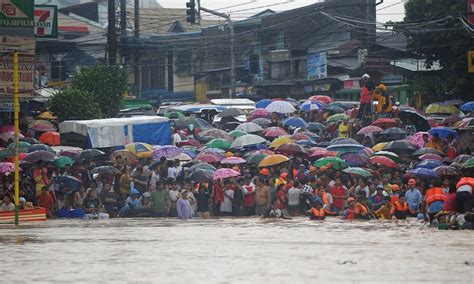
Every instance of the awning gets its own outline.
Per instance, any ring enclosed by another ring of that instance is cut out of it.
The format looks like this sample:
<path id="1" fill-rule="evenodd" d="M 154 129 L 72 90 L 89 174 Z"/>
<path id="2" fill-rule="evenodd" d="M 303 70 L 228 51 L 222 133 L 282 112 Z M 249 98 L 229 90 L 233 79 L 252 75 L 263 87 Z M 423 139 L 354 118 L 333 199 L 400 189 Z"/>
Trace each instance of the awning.
<path id="1" fill-rule="evenodd" d="M 34 91 L 32 100 L 40 102 L 46 102 L 58 92 L 58 90 L 51 88 L 43 88 L 35 90 Z"/>

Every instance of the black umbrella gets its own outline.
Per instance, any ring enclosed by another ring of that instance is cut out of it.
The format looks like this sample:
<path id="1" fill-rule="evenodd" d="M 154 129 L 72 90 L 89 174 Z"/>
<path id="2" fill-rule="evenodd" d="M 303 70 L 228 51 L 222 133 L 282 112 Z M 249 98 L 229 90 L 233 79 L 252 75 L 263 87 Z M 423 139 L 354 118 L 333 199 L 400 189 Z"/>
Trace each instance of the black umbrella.
<path id="1" fill-rule="evenodd" d="M 228 108 L 218 114 L 218 116 L 223 118 L 226 117 L 236 117 L 242 115 L 246 114 L 245 113 L 243 110 L 235 108 Z"/>
<path id="2" fill-rule="evenodd" d="M 430 153 L 432 154 L 436 154 L 442 156 L 444 156 L 444 153 L 438 150 L 431 148 L 421 148 L 412 153 L 413 156 L 419 156 Z"/>
<path id="3" fill-rule="evenodd" d="M 393 152 L 400 155 L 403 154 L 410 155 L 417 150 L 417 147 L 405 140 L 395 140 L 397 141 L 392 141 L 387 143 L 383 148 L 384 151 L 388 151 Z"/>
<path id="4" fill-rule="evenodd" d="M 326 128 L 323 124 L 316 122 L 309 122 L 308 125 L 307 129 L 313 132 L 321 132 L 325 130 Z"/>
<path id="5" fill-rule="evenodd" d="M 113 166 L 101 166 L 94 168 L 91 172 L 91 174 L 99 174 L 110 173 L 115 174 L 119 172 L 118 169 Z"/>
<path id="6" fill-rule="evenodd" d="M 338 106 L 334 105 L 329 105 L 325 107 L 323 111 L 332 114 L 344 113 L 345 111 L 344 109 Z"/>
<path id="7" fill-rule="evenodd" d="M 191 161 L 190 161 L 183 165 L 183 167 L 188 167 L 188 168 L 193 166 L 197 164 L 199 164 L 202 162 L 197 160 L 193 160 Z M 153 162 L 152 166 L 154 164 Z"/>
<path id="8" fill-rule="evenodd" d="M 72 176 L 62 175 L 63 176 L 58 176 L 54 177 L 55 182 L 60 185 L 66 187 L 67 187 L 73 190 L 78 190 L 80 187 L 82 182 L 78 179 Z"/>
<path id="9" fill-rule="evenodd" d="M 28 162 L 33 163 L 40 161 L 54 161 L 56 157 L 56 155 L 52 153 L 47 151 L 40 150 L 38 151 L 32 152 L 27 155 L 24 159 L 24 161 Z"/>
<path id="10" fill-rule="evenodd" d="M 357 140 L 350 138 L 338 137 L 333 139 L 329 142 L 331 146 L 332 145 L 338 145 L 347 144 L 360 145 L 360 144 Z"/>
<path id="11" fill-rule="evenodd" d="M 222 129 L 232 131 L 230 130 L 235 130 L 238 125 L 239 127 L 240 123 L 238 122 L 228 122 L 222 125 Z"/>
<path id="12" fill-rule="evenodd" d="M 398 127 L 394 127 L 387 129 L 379 133 L 377 133 L 377 136 L 383 136 L 389 140 L 387 141 L 396 140 L 405 139 L 407 134 L 407 132 L 402 129 Z"/>
<path id="13" fill-rule="evenodd" d="M 416 129 L 416 132 L 424 131 L 425 132 L 430 130 L 431 128 L 426 118 L 420 114 L 415 111 L 411 110 L 403 110 L 399 115 L 400 120 L 406 125 L 414 125 Z"/>
<path id="14" fill-rule="evenodd" d="M 269 119 L 263 118 L 257 118 L 253 120 L 252 121 L 252 122 L 257 124 L 261 126 L 263 128 L 265 128 L 271 124 L 271 121 Z"/>
<path id="15" fill-rule="evenodd" d="M 92 160 L 97 157 L 100 157 L 105 155 L 105 153 L 99 150 L 95 149 L 88 149 L 84 150 L 77 155 L 76 154 L 75 160 L 78 161 L 88 161 Z"/>
<path id="16" fill-rule="evenodd" d="M 43 151 L 52 152 L 50 153 L 55 153 L 55 152 L 50 146 L 43 144 L 31 144 L 28 149 L 29 153 L 42 150 Z"/>
<path id="17" fill-rule="evenodd" d="M 193 182 L 200 183 L 211 183 L 213 180 L 213 175 L 211 171 L 205 170 L 198 170 L 191 173 L 190 178 Z"/>

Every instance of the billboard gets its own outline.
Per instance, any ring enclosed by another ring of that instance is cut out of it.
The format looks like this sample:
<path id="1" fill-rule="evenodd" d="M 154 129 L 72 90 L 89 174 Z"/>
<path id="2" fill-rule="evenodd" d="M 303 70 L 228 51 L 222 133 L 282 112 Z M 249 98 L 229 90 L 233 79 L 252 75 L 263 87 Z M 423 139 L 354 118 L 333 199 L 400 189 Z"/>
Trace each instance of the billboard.
<path id="1" fill-rule="evenodd" d="M 307 66 L 308 80 L 315 80 L 325 78 L 327 77 L 327 53 L 311 53 L 307 55 Z"/>
<path id="2" fill-rule="evenodd" d="M 30 97 L 34 86 L 34 82 L 35 74 L 34 70 L 35 64 L 34 66 L 35 59 L 34 55 L 19 54 L 19 89 L 20 97 Z M 0 96 L 13 95 L 13 56 L 0 56 Z"/>
<path id="3" fill-rule="evenodd" d="M 57 38 L 58 34 L 58 21 L 57 6 L 51 5 L 35 5 L 34 16 L 34 28 L 35 36 L 41 38 Z"/>

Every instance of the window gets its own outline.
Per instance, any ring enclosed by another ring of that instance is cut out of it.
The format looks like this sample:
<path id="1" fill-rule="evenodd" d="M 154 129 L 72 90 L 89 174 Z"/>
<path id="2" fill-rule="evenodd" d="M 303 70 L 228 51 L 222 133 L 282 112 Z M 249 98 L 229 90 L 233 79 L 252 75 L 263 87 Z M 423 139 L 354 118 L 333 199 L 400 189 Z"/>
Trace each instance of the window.
<path id="1" fill-rule="evenodd" d="M 54 80 L 59 81 L 63 81 L 67 79 L 67 72 L 66 63 L 63 61 L 56 60 L 51 62 L 51 79 Z"/>
<path id="2" fill-rule="evenodd" d="M 153 59 L 142 61 L 141 70 L 141 86 L 142 90 L 150 90 L 164 88 L 166 87 L 166 75 L 165 71 L 166 71 L 165 65 L 164 58 L 158 59 Z"/>

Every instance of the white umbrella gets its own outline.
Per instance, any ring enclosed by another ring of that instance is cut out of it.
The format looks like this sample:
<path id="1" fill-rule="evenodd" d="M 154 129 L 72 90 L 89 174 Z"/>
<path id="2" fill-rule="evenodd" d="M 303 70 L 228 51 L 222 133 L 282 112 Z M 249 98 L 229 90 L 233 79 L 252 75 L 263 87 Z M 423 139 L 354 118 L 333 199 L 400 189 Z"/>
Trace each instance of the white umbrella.
<path id="1" fill-rule="evenodd" d="M 238 148 L 246 146 L 259 144 L 268 142 L 265 139 L 260 136 L 251 134 L 246 134 L 248 135 L 241 136 L 234 140 L 231 146 L 231 148 Z"/>
<path id="2" fill-rule="evenodd" d="M 295 112 L 296 110 L 289 102 L 283 101 L 274 101 L 268 105 L 265 109 L 270 112 L 274 112 L 283 114 L 287 114 Z"/>
<path id="3" fill-rule="evenodd" d="M 248 123 L 243 123 L 236 127 L 236 131 L 237 130 L 249 133 L 253 133 L 258 132 L 263 130 L 263 128 L 259 125 L 255 123 L 251 122 L 246 122 Z"/>

